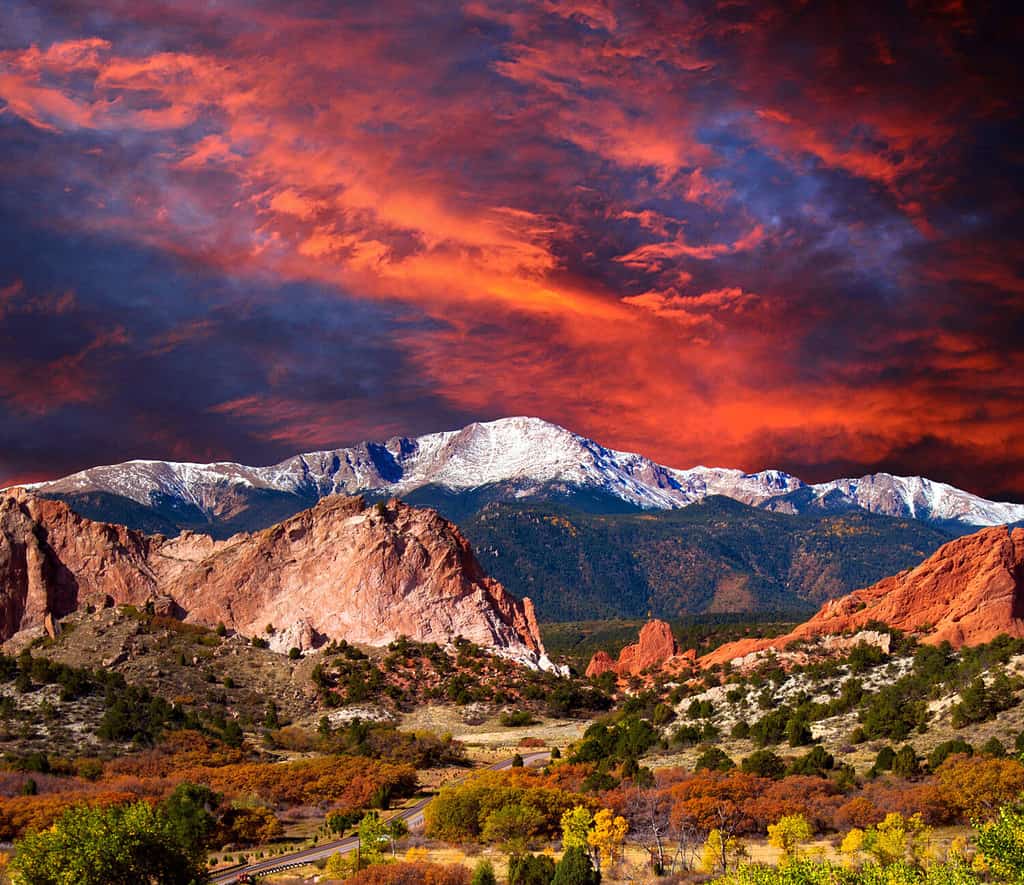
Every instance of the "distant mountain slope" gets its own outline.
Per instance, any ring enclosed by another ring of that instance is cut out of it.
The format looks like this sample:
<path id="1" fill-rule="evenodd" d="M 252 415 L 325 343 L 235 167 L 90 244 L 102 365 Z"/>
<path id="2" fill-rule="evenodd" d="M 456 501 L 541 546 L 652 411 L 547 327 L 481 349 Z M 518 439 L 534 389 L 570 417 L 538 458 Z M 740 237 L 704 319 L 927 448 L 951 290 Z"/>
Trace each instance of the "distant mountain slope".
<path id="1" fill-rule="evenodd" d="M 766 512 L 718 496 L 682 510 L 602 514 L 529 502 L 517 504 L 493 502 L 460 523 L 485 569 L 513 590 L 531 596 L 543 621 L 558 621 L 606 618 L 676 617 L 694 613 L 745 612 L 807 615 L 823 601 L 916 565 L 951 537 L 944 530 L 917 521 L 880 516 L 856 510 L 836 515 L 795 516 Z"/>
<path id="2" fill-rule="evenodd" d="M 446 498 L 448 512 L 471 513 L 488 500 L 515 500 L 526 497 L 573 502 L 614 502 L 612 509 L 682 509 L 716 495 L 768 510 L 791 514 L 842 513 L 853 509 L 947 526 L 959 530 L 1024 520 L 1024 505 L 991 502 L 964 491 L 920 477 L 896 477 L 884 473 L 811 485 L 777 469 L 748 474 L 732 469 L 700 467 L 673 470 L 634 453 L 615 451 L 541 419 L 519 417 L 469 425 L 459 430 L 298 455 L 266 468 L 229 463 L 195 464 L 155 461 L 136 461 L 94 468 L 33 487 L 38 493 L 67 500 L 81 513 L 97 519 L 122 521 L 129 526 L 172 533 L 183 528 L 203 530 L 217 537 L 266 527 L 330 494 Z"/>

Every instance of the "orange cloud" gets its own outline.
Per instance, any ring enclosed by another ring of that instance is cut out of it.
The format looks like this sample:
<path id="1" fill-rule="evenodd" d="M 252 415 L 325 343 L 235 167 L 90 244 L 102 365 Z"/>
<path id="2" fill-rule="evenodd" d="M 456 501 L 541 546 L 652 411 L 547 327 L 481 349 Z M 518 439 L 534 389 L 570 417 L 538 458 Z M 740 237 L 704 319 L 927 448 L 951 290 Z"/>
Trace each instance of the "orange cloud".
<path id="1" fill-rule="evenodd" d="M 863 47 L 809 10 L 796 21 L 763 4 L 735 4 L 712 13 L 671 4 L 640 10 L 626 3 L 539 1 L 508 10 L 477 3 L 421 18 L 415 7 L 315 16 L 300 5 L 277 13 L 227 5 L 217 10 L 128 9 L 120 29 L 0 52 L 0 96 L 19 136 L 43 146 L 4 182 L 26 173 L 68 182 L 76 192 L 44 208 L 40 223 L 170 255 L 191 271 L 222 275 L 240 290 L 308 282 L 347 299 L 377 301 L 398 317 L 395 345 L 414 373 L 458 414 L 538 413 L 681 466 L 698 459 L 760 467 L 768 463 L 763 441 L 810 459 L 802 440 L 817 435 L 870 463 L 920 437 L 923 413 L 937 438 L 1024 452 L 1013 404 L 1020 365 L 995 322 L 974 330 L 975 313 L 1015 312 L 1021 283 L 1015 242 L 994 241 L 996 201 L 957 190 L 970 148 L 989 150 L 963 134 L 982 116 L 1006 120 L 1012 103 L 989 77 L 960 66 L 959 49 L 926 20 L 918 30 L 872 24 Z M 260 376 L 266 390 L 233 394 L 208 414 L 251 420 L 268 415 L 271 440 L 343 437 L 353 415 L 316 419 L 317 403 L 294 402 L 282 388 L 288 373 L 274 364 Z M 91 401 L 89 364 L 124 343 L 96 334 L 96 343 L 45 362 L 55 402 Z M 155 355 L 170 356 L 192 340 L 215 346 L 222 326 L 200 320 L 138 336 Z M 26 375 L 6 365 L 0 390 L 24 410 Z M 0 316 L 22 316 L 32 301 L 10 288 L 0 291 Z M 928 69 L 918 78 L 922 34 L 938 49 L 945 80 Z"/>

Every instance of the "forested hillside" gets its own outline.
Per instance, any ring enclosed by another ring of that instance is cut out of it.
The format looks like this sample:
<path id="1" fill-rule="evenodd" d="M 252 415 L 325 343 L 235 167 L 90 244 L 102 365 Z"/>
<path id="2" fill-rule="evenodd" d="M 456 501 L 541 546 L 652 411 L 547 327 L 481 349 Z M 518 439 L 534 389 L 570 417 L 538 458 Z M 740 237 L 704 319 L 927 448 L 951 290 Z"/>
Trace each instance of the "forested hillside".
<path id="1" fill-rule="evenodd" d="M 657 616 L 670 618 L 693 613 L 753 612 L 800 615 L 817 608 L 821 601 L 869 584 L 918 563 L 950 538 L 942 530 L 913 520 L 893 519 L 855 510 L 840 515 L 796 516 L 763 511 L 723 498 L 713 498 L 682 510 L 602 514 L 554 505 L 492 503 L 459 521 L 485 569 L 515 594 L 531 596 L 543 621 L 560 621 Z"/>

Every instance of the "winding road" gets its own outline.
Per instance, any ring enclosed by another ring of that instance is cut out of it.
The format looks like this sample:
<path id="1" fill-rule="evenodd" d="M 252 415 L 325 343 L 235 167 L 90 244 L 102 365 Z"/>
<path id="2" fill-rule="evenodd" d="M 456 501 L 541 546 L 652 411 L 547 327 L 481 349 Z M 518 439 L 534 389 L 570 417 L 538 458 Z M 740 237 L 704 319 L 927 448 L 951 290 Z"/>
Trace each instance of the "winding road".
<path id="1" fill-rule="evenodd" d="M 355 835 L 319 844 L 309 848 L 246 865 L 239 865 L 211 873 L 209 881 L 215 885 L 238 882 L 244 876 L 256 877 L 300 867 L 328 857 L 335 853 L 346 853 L 355 850 L 359 840 Z M 424 810 L 433 797 L 426 797 L 414 805 L 399 812 L 392 819 L 403 819 L 411 830 L 424 825 Z M 524 765 L 531 766 L 548 760 L 551 753 L 547 750 L 522 754 Z M 514 757 L 510 757 L 477 770 L 503 770 L 511 767 Z"/>

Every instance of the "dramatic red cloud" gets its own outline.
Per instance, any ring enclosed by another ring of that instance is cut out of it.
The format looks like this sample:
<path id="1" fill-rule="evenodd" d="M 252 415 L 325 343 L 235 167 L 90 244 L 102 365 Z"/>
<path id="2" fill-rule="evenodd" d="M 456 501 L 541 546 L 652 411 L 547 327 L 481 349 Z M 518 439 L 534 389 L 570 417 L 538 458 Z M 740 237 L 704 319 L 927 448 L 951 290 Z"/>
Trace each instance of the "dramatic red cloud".
<path id="1" fill-rule="evenodd" d="M 314 4 L 137 9 L 111 3 L 110 16 L 82 7 L 54 19 L 51 37 L 8 40 L 0 54 L 0 97 L 18 138 L 46 140 L 47 150 L 2 174 L 66 183 L 67 205 L 53 202 L 40 220 L 62 235 L 77 232 L 170 256 L 182 266 L 230 280 L 245 316 L 279 293 L 280 305 L 306 311 L 295 286 L 336 293 L 339 313 L 358 301 L 386 310 L 407 381 L 390 419 L 361 415 L 363 396 L 334 390 L 327 401 L 303 391 L 300 344 L 284 355 L 245 344 L 259 370 L 186 413 L 198 428 L 154 429 L 150 436 L 204 449 L 205 422 L 249 422 L 256 437 L 281 449 L 337 444 L 372 426 L 405 431 L 401 416 L 428 386 L 440 417 L 535 413 L 680 467 L 697 462 L 798 468 L 816 480 L 837 465 L 905 465 L 903 452 L 922 452 L 918 473 L 951 463 L 936 451 L 971 452 L 984 465 L 1004 465 L 1022 457 L 1022 350 L 993 317 L 1009 310 L 1008 328 L 1021 328 L 1019 230 L 995 239 L 1000 220 L 1018 208 L 1009 197 L 982 202 L 963 181 L 974 175 L 978 193 L 1004 193 L 1005 157 L 990 147 L 994 128 L 1014 123 L 1012 84 L 996 83 L 998 52 L 983 60 L 975 41 L 987 22 L 939 9 L 845 13 L 834 23 L 800 4 L 672 4 L 642 13 L 626 3 L 475 3 L 430 14 L 398 4 L 337 11 Z M 209 304 L 180 317 L 143 292 L 157 317 L 110 323 L 32 365 L 0 359 L 0 395 L 14 410 L 52 409 L 97 398 L 95 365 L 135 341 L 150 359 L 195 359 L 196 347 L 215 351 L 238 324 Z M 1024 493 L 1024 479 L 985 466 L 973 486 Z M 21 289 L 0 289 L 0 318 L 29 308 Z M 328 366 L 340 343 L 305 343 Z M 1001 158 L 985 171 L 977 154 Z M 144 280 L 104 284 L 146 288 Z"/>

